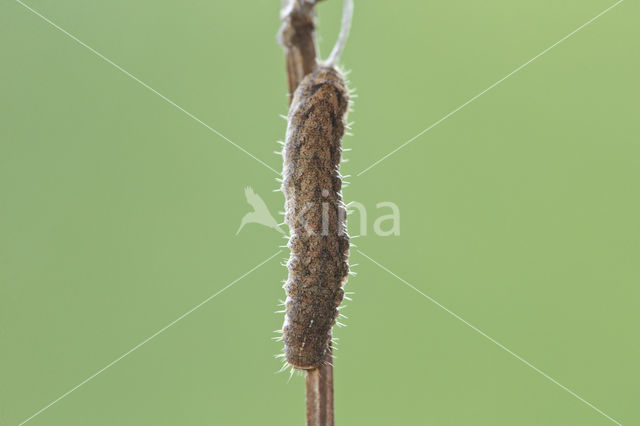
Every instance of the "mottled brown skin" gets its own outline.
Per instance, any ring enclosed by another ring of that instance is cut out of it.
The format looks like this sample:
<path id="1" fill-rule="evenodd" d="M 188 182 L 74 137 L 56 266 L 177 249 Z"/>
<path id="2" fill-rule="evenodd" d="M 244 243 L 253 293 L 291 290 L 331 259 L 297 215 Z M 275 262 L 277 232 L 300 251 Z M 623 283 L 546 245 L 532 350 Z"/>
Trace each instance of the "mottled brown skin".
<path id="1" fill-rule="evenodd" d="M 289 114 L 289 123 L 285 145 L 282 189 L 286 199 L 286 221 L 291 231 L 289 246 L 291 253 L 288 264 L 289 276 L 284 288 L 287 294 L 285 323 L 283 329 L 286 359 L 294 368 L 308 370 L 321 366 L 330 343 L 332 328 L 338 316 L 338 308 L 344 297 L 343 287 L 348 275 L 349 238 L 346 227 L 346 210 L 341 193 L 342 180 L 339 170 L 342 152 L 341 141 L 344 134 L 346 113 L 348 109 L 348 93 L 342 77 L 338 71 L 332 68 L 321 67 L 303 79 L 295 93 Z"/>

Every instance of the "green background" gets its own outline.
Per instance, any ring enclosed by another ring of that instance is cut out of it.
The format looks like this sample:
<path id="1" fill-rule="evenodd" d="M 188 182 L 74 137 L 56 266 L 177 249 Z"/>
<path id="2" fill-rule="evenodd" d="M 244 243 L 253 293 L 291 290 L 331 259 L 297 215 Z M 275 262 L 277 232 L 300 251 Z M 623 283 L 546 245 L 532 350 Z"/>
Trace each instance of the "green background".
<path id="1" fill-rule="evenodd" d="M 628 0 L 364 175 L 352 178 L 344 199 L 360 201 L 368 209 L 368 235 L 356 240 L 358 248 L 624 425 L 640 424 L 639 392 L 640 254 L 639 38 L 639 3 Z M 283 206 L 283 195 L 274 192 L 276 175 L 14 1 L 0 2 L 0 425 L 16 425 L 274 253 L 284 241 L 276 231 L 253 224 L 235 236 L 241 217 L 250 210 L 242 190 L 251 185 L 275 214 Z M 347 283 L 355 298 L 345 311 L 347 327 L 335 331 L 341 342 L 336 363 L 336 412 L 338 425 L 602 425 L 615 424 L 354 251 L 355 276 Z M 352 149 L 342 173 L 354 175 L 614 3 L 602 0 L 480 1 L 357 1 L 353 32 L 342 61 L 359 96 L 352 114 L 354 136 L 344 141 Z M 301 425 L 304 417 L 304 378 L 278 373 L 280 344 L 270 340 L 283 321 L 276 311 L 287 250 L 29 422 L 35 425 Z M 286 85 L 282 52 L 276 42 L 279 1 L 31 0 L 29 5 L 279 171 L 282 161 L 272 154 L 285 131 Z M 338 32 L 341 2 L 332 0 L 319 6 L 321 45 L 326 56 Z M 389 211 L 374 207 L 381 201 L 395 202 L 401 210 L 401 236 L 381 237 L 373 234 L 373 220 Z M 359 219 L 352 217 L 350 233 L 359 233 Z"/>

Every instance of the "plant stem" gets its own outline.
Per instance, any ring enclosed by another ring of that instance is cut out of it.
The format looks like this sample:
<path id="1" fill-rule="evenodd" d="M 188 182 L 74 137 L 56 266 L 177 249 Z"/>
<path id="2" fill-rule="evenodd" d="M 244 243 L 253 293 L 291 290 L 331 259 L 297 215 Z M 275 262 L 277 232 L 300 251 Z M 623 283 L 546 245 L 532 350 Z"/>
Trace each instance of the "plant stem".
<path id="1" fill-rule="evenodd" d="M 304 77 L 315 70 L 317 64 L 316 59 L 314 9 L 315 4 L 321 0 L 282 0 L 283 12 L 282 19 L 283 23 L 279 34 L 279 40 L 285 49 L 289 94 L 289 104 L 292 100 L 294 92 Z M 308 370 L 306 374 L 306 426 L 334 426 L 334 398 L 333 375 L 333 360 L 331 347 L 328 348 L 324 365 L 318 369 Z"/>
<path id="2" fill-rule="evenodd" d="M 307 371 L 306 380 L 306 422 L 307 426 L 334 426 L 334 396 L 333 377 L 332 352 L 330 347 L 326 357 L 325 364 L 321 367 L 317 369 Z"/>
<path id="3" fill-rule="evenodd" d="M 283 8 L 282 25 L 279 34 L 279 39 L 285 50 L 289 92 L 289 101 L 291 102 L 293 93 L 304 77 L 316 68 L 315 18 L 314 6 L 319 0 L 282 0 Z"/>

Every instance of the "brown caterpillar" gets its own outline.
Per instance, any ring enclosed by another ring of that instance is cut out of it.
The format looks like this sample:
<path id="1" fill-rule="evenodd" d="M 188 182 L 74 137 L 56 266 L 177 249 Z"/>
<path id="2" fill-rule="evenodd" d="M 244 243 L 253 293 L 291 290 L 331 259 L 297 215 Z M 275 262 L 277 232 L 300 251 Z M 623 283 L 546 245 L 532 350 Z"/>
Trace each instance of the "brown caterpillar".
<path id="1" fill-rule="evenodd" d="M 283 334 L 286 361 L 295 368 L 305 370 L 317 368 L 322 365 L 331 340 L 331 331 L 338 315 L 338 308 L 344 297 L 343 287 L 348 277 L 349 238 L 346 226 L 346 208 L 341 195 L 342 179 L 339 170 L 342 154 L 341 140 L 345 130 L 345 121 L 349 103 L 349 95 L 342 76 L 333 66 L 321 66 L 312 73 L 306 76 L 295 91 L 288 118 L 289 123 L 283 155 L 284 159 L 282 191 L 285 195 L 285 220 L 290 229 L 291 234 L 288 245 L 291 251 L 288 263 L 289 277 L 284 287 L 287 295 Z"/>

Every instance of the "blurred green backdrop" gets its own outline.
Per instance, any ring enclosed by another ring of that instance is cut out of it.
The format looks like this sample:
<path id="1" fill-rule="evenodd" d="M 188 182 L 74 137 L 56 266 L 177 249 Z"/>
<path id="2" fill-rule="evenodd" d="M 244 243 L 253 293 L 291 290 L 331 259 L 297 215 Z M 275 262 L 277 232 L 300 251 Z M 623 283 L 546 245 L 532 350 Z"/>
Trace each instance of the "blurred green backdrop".
<path id="1" fill-rule="evenodd" d="M 352 178 L 344 199 L 360 201 L 368 209 L 368 235 L 355 241 L 363 251 L 621 423 L 640 424 L 638 403 L 640 296 L 639 105 L 639 3 L 628 0 L 364 175 Z M 16 425 L 274 253 L 284 240 L 274 230 L 250 224 L 235 236 L 241 217 L 250 210 L 242 190 L 251 185 L 275 213 L 284 202 L 270 171 L 14 1 L 6 0 L 0 8 L 0 425 Z M 610 421 L 354 251 L 357 275 L 347 285 L 356 294 L 346 311 L 348 327 L 335 331 L 341 342 L 336 363 L 336 411 L 339 425 L 608 425 Z M 355 122 L 345 174 L 354 175 L 614 3 L 602 0 L 482 1 L 358 0 L 353 32 L 342 61 L 359 96 L 350 119 Z M 277 374 L 280 345 L 270 340 L 283 318 L 275 312 L 286 270 L 278 264 L 287 250 L 32 420 L 28 425 L 301 425 L 304 417 L 303 378 Z M 29 5 L 279 171 L 282 161 L 272 154 L 285 131 L 286 95 L 283 55 L 275 40 L 280 1 L 130 1 L 30 0 Z M 330 0 L 319 7 L 322 52 L 328 52 L 337 34 L 342 2 Z M 381 237 L 373 234 L 373 220 L 389 211 L 374 207 L 381 201 L 395 202 L 401 210 L 401 236 Z M 354 216 L 349 229 L 357 235 L 361 223 Z"/>

